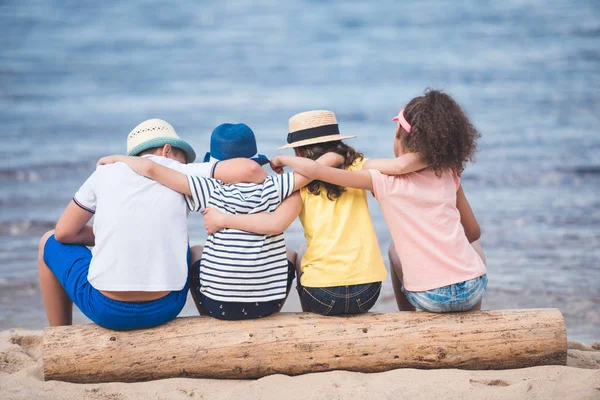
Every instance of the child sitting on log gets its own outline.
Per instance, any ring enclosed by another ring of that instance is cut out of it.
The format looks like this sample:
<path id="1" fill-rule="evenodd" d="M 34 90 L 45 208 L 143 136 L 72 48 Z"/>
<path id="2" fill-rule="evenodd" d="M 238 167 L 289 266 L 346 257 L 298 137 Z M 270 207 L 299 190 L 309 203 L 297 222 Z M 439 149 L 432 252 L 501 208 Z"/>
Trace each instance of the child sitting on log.
<path id="1" fill-rule="evenodd" d="M 479 242 L 480 229 L 462 188 L 459 178 L 467 162 L 473 160 L 479 134 L 459 105 L 448 95 L 435 90 L 427 90 L 424 96 L 413 98 L 393 120 L 398 122 L 393 144 L 394 154 L 398 157 L 412 152 L 420 155 L 425 169 L 405 175 L 387 175 L 376 166 L 350 171 L 322 166 L 306 158 L 287 156 L 277 156 L 271 161 L 275 167 L 288 166 L 306 177 L 342 186 L 372 191 L 381 207 L 394 243 L 389 250 L 392 280 L 399 309 L 408 311 L 417 308 L 432 312 L 454 312 L 480 309 L 483 296 L 487 287 L 485 259 Z M 358 225 L 353 229 L 363 229 Z"/>
<path id="2" fill-rule="evenodd" d="M 93 322 L 106 328 L 122 330 L 154 327 L 175 318 L 184 306 L 187 297 L 188 265 L 187 208 L 181 194 L 140 176 L 123 164 L 98 167 L 77 192 L 56 225 L 56 229 L 45 234 L 40 241 L 38 263 L 40 286 L 50 326 L 71 325 L 73 302 Z M 165 121 L 153 119 L 143 122 L 130 132 L 127 139 L 128 153 L 138 159 L 152 160 L 174 170 L 206 177 L 214 177 L 230 182 L 244 180 L 263 181 L 267 174 L 252 161 L 243 158 L 220 163 L 192 164 L 196 156 L 191 146 L 179 138 L 172 126 Z M 86 224 L 94 216 L 93 227 Z"/>
<path id="3" fill-rule="evenodd" d="M 264 234 L 259 234 L 233 229 L 228 229 L 209 235 L 204 248 L 196 245 L 192 250 L 191 292 L 201 314 L 225 320 L 240 320 L 264 317 L 280 310 L 290 290 L 295 274 L 294 263 L 295 253 L 287 250 L 282 232 L 286 228 Z M 292 194 L 310 181 L 301 175 L 292 173 L 268 177 L 260 184 L 248 183 L 226 184 L 217 179 L 191 174 L 184 174 L 139 157 L 111 156 L 100 160 L 100 165 L 118 162 L 124 162 L 135 171 L 185 195 L 190 210 L 202 212 L 210 206 L 228 214 L 252 214 L 274 212 L 280 205 L 284 212 L 297 207 L 297 194 Z M 261 165 L 269 161 L 265 156 L 256 155 L 256 143 L 253 131 L 246 124 L 222 124 L 214 130 L 211 139 L 211 150 L 206 159 L 217 161 L 246 155 Z M 320 161 L 333 165 L 340 162 L 336 154 L 323 156 Z M 295 216 L 288 221 L 290 225 Z"/>

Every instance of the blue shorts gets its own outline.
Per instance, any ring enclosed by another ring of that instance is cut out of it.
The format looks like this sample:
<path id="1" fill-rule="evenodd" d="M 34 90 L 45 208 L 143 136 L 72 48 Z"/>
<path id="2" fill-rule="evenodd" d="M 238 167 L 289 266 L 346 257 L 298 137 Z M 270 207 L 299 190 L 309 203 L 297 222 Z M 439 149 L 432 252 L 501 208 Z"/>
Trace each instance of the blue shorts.
<path id="1" fill-rule="evenodd" d="M 179 314 L 186 302 L 189 280 L 181 291 L 173 291 L 164 297 L 156 300 L 145 302 L 123 302 L 114 300 L 105 296 L 93 287 L 88 281 L 87 277 L 92 255 L 90 250 L 82 245 L 64 244 L 57 241 L 53 234 L 47 241 L 44 248 L 44 261 L 59 281 L 69 297 L 82 313 L 96 324 L 109 329 L 120 330 L 127 330 L 152 327 L 160 325 L 173 319 Z"/>
<path id="2" fill-rule="evenodd" d="M 469 280 L 463 282 L 421 292 L 415 292 L 409 291 L 402 287 L 402 289 L 408 300 L 414 307 L 425 311 L 439 313 L 468 311 L 477 305 L 482 299 L 486 290 L 488 281 L 486 273 L 480 277 Z"/>
<path id="3" fill-rule="evenodd" d="M 373 307 L 377 300 L 381 291 L 382 282 L 377 282 L 362 284 L 344 286 L 326 287 L 305 287 L 301 285 L 299 279 L 298 290 L 301 302 L 304 308 L 314 313 L 325 315 L 345 315 L 366 313 Z"/>

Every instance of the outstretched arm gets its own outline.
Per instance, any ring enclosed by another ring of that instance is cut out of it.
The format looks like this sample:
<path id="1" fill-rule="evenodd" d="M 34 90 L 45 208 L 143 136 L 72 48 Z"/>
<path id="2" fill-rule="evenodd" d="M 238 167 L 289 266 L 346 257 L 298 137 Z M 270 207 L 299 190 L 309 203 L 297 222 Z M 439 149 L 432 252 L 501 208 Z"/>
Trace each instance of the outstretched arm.
<path id="1" fill-rule="evenodd" d="M 319 157 L 316 161 L 319 165 L 330 167 L 336 167 L 344 162 L 344 158 L 340 155 L 336 153 L 330 152 Z M 294 190 L 296 191 L 310 183 L 313 179 L 302 174 L 297 171 L 294 171 L 294 177 L 295 181 Z"/>
<path id="2" fill-rule="evenodd" d="M 205 227 L 210 235 L 224 228 L 229 228 L 262 234 L 277 234 L 286 230 L 300 213 L 302 206 L 302 202 L 301 197 L 297 190 L 309 183 L 312 180 L 296 172 L 294 174 L 294 189 L 295 193 L 282 202 L 274 212 L 266 212 L 255 214 L 239 215 L 227 215 L 222 213 L 215 209 L 206 209 L 204 212 L 204 219 Z M 328 153 L 318 158 L 317 162 L 321 164 L 332 166 L 337 166 L 343 162 L 343 157 L 335 153 Z M 273 170 L 278 173 L 283 173 L 283 166 L 273 166 Z"/>
<path id="3" fill-rule="evenodd" d="M 408 153 L 398 157 L 389 159 L 369 159 L 365 161 L 362 168 L 363 170 L 373 169 L 377 170 L 383 174 L 390 175 L 401 175 L 417 171 L 429 166 L 424 163 L 418 153 Z"/>
<path id="4" fill-rule="evenodd" d="M 272 163 L 276 166 L 286 166 L 290 167 L 296 172 L 304 176 L 309 180 L 319 180 L 346 187 L 368 190 L 373 190 L 372 181 L 370 174 L 367 170 L 349 171 L 328 167 L 320 164 L 312 160 L 305 158 L 283 155 L 278 155 L 272 159 Z"/>
<path id="5" fill-rule="evenodd" d="M 296 192 L 284 200 L 274 212 L 242 215 L 230 215 L 221 213 L 217 209 L 209 208 L 204 211 L 204 223 L 209 235 L 225 228 L 229 228 L 261 234 L 270 235 L 278 234 L 285 231 L 299 214 L 302 207 L 302 200 L 299 192 Z"/>
<path id="6" fill-rule="evenodd" d="M 235 158 L 218 162 L 214 171 L 214 178 L 218 179 L 225 183 L 233 184 L 242 182 L 247 183 L 263 183 L 268 176 L 266 172 L 259 164 L 252 160 L 245 158 Z"/>
<path id="7" fill-rule="evenodd" d="M 102 165 L 120 162 L 127 164 L 133 170 L 139 174 L 154 180 L 163 185 L 182 194 L 190 196 L 191 192 L 188 182 L 187 176 L 179 172 L 154 162 L 144 157 L 116 155 L 105 157 L 99 160 L 98 165 Z"/>
<path id="8" fill-rule="evenodd" d="M 344 157 L 336 153 L 330 152 L 319 157 L 316 161 L 319 164 L 331 167 L 336 167 L 344 162 Z M 314 180 L 294 170 L 294 191 L 298 190 Z M 276 173 L 281 174 L 284 172 L 283 167 L 285 166 L 282 164 L 277 162 L 278 155 L 275 158 L 271 160 L 271 167 Z"/>

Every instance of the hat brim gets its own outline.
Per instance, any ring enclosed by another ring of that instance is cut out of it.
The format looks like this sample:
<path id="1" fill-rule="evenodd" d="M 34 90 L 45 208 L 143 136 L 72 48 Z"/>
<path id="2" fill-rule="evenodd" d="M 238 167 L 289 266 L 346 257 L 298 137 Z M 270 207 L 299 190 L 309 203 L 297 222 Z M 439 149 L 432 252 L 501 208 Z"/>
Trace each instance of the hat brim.
<path id="1" fill-rule="evenodd" d="M 186 156 L 186 162 L 190 163 L 194 162 L 196 158 L 196 154 L 192 147 L 186 142 L 182 140 L 177 138 L 167 137 L 157 137 L 144 142 L 136 146 L 128 152 L 128 156 L 135 156 L 142 152 L 152 148 L 161 147 L 168 144 L 175 148 L 182 150 Z"/>
<path id="2" fill-rule="evenodd" d="M 321 143 L 351 139 L 357 137 L 356 135 L 352 136 L 344 136 L 337 134 L 333 135 L 325 136 L 314 138 L 308 139 L 291 143 L 281 147 L 278 147 L 277 150 L 300 147 L 304 146 Z"/>
<path id="3" fill-rule="evenodd" d="M 270 161 L 266 156 L 258 153 L 256 157 L 248 158 L 251 160 L 256 162 L 260 165 L 262 166 L 270 162 Z M 207 152 L 204 158 L 204 162 L 208 162 L 211 160 L 211 156 L 210 152 Z M 222 160 L 217 160 L 213 158 L 213 160 L 220 161 L 224 161 Z"/>
<path id="4" fill-rule="evenodd" d="M 259 154 L 255 157 L 250 159 L 256 162 L 260 165 L 262 166 L 270 162 L 270 161 L 265 155 Z"/>

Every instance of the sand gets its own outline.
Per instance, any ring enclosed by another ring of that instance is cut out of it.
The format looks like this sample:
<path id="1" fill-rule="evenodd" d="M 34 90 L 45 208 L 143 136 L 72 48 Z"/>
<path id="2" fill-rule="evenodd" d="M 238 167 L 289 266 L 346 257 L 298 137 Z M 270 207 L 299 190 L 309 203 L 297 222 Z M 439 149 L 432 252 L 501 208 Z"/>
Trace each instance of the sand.
<path id="1" fill-rule="evenodd" d="M 0 399 L 87 399 L 106 400 L 139 399 L 147 400 L 160 399 L 364 399 L 370 400 L 392 398 L 422 399 L 441 398 L 445 400 L 470 398 L 485 399 L 600 399 L 600 344 L 596 343 L 590 346 L 575 342 L 569 342 L 568 366 L 551 366 L 499 371 L 427 370 L 405 369 L 369 374 L 341 371 L 308 374 L 294 377 L 275 375 L 256 380 L 238 381 L 181 378 L 139 383 L 74 384 L 55 381 L 43 382 L 41 354 L 41 331 L 9 330 L 0 332 Z"/>

